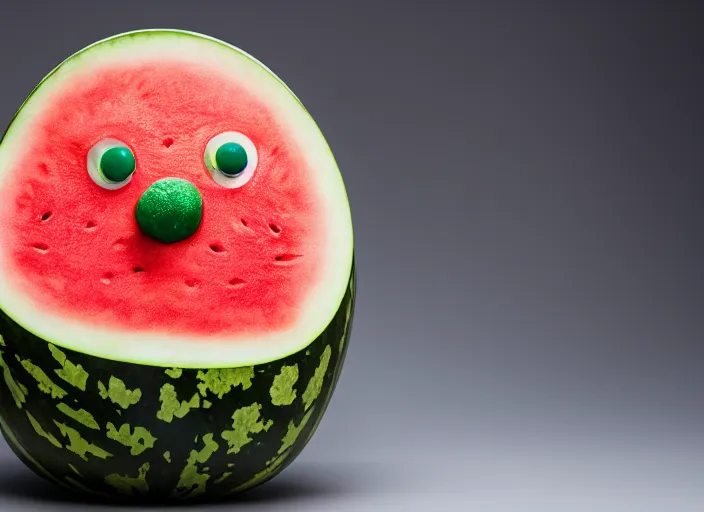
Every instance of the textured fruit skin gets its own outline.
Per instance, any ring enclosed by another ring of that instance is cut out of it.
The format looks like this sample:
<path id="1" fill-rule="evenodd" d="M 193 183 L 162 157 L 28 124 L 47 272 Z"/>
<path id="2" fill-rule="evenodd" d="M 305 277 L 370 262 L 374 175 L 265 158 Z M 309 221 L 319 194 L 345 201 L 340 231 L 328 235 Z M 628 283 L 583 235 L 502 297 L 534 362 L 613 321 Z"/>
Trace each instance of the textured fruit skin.
<path id="1" fill-rule="evenodd" d="M 0 427 L 16 455 L 35 473 L 67 489 L 104 498 L 136 500 L 203 499 L 223 497 L 250 489 L 276 476 L 297 457 L 316 430 L 337 384 L 345 357 L 354 313 L 356 270 L 353 262 L 348 287 L 339 309 L 325 331 L 304 350 L 279 360 L 243 369 L 216 371 L 182 370 L 118 362 L 65 350 L 34 336 L 0 312 L 1 361 L 3 377 L 0 381 Z M 286 377 L 294 376 L 299 375 L 289 390 Z M 172 402 L 174 390 L 179 404 Z M 221 378 L 209 378 L 218 373 Z"/>

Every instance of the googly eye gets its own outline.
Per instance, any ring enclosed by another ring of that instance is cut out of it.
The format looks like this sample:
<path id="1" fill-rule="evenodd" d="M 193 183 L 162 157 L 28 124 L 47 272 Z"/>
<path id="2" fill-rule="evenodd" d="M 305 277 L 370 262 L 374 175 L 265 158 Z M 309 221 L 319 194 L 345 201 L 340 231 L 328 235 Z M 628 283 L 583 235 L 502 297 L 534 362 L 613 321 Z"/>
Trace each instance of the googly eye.
<path id="1" fill-rule="evenodd" d="M 212 138 L 206 146 L 204 157 L 205 164 L 215 182 L 226 188 L 237 188 L 246 184 L 252 177 L 257 167 L 258 157 L 256 147 L 248 137 L 238 132 L 224 132 Z"/>
<path id="2" fill-rule="evenodd" d="M 96 184 L 108 190 L 115 190 L 125 186 L 130 182 L 136 169 L 135 153 L 123 142 L 117 139 L 107 138 L 98 142 L 89 150 L 87 158 L 87 167 L 89 175 Z"/>

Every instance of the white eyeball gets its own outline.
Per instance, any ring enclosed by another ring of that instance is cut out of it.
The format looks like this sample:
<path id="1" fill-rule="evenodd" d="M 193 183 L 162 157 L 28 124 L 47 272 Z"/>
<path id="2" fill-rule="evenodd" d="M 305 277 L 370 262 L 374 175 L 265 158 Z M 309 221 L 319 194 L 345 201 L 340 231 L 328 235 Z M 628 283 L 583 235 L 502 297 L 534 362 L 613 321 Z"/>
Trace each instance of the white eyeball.
<path id="1" fill-rule="evenodd" d="M 258 156 L 256 148 L 252 141 L 242 133 L 236 132 L 224 132 L 212 138 L 205 147 L 204 162 L 215 182 L 226 188 L 238 188 L 246 184 L 252 177 L 256 169 L 258 161 Z"/>
<path id="2" fill-rule="evenodd" d="M 90 176 L 95 183 L 103 188 L 110 190 L 116 190 L 128 184 L 131 180 L 136 168 L 136 162 L 133 152 L 124 142 L 111 138 L 106 138 L 95 144 L 89 151 L 87 157 L 87 169 Z"/>

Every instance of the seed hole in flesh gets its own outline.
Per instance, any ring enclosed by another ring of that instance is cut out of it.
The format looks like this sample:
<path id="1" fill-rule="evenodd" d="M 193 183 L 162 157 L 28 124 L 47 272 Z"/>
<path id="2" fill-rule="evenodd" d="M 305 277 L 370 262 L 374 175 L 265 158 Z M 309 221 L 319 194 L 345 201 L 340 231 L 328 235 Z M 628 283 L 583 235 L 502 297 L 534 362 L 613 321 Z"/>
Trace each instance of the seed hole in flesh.
<path id="1" fill-rule="evenodd" d="M 113 247 L 114 249 L 119 251 L 127 248 L 127 240 L 123 238 L 120 238 L 114 242 Z"/>
<path id="2" fill-rule="evenodd" d="M 136 273 L 140 273 L 144 272 L 144 268 L 140 266 L 136 266 L 133 268 L 133 272 Z"/>
<path id="3" fill-rule="evenodd" d="M 281 230 L 281 229 L 278 225 L 271 223 L 269 225 L 270 230 L 275 234 L 279 234 Z"/>
<path id="4" fill-rule="evenodd" d="M 41 220 L 44 221 L 46 221 L 51 217 L 52 213 L 53 212 L 47 211 L 41 216 Z"/>
<path id="5" fill-rule="evenodd" d="M 241 219 L 240 220 L 243 226 L 248 227 L 248 222 L 244 219 L 243 218 Z"/>
<path id="6" fill-rule="evenodd" d="M 194 288 L 196 287 L 198 283 L 196 279 L 190 278 L 192 279 L 187 279 L 185 282 L 186 286 L 190 288 Z"/>
<path id="7" fill-rule="evenodd" d="M 94 230 L 96 227 L 97 226 L 95 222 L 93 221 L 88 221 L 85 226 L 85 229 L 89 231 Z"/>
<path id="8" fill-rule="evenodd" d="M 232 278 L 228 283 L 229 285 L 233 287 L 237 287 L 241 286 L 245 284 L 245 282 L 243 279 L 237 278 Z"/>
<path id="9" fill-rule="evenodd" d="M 165 147 L 168 148 L 172 146 L 174 142 L 174 139 L 169 137 L 170 138 L 165 138 L 162 142 Z"/>
<path id="10" fill-rule="evenodd" d="M 111 280 L 113 279 L 114 275 L 112 272 L 105 272 L 101 278 L 101 282 L 102 282 L 105 284 L 110 284 Z"/>
<path id="11" fill-rule="evenodd" d="M 43 254 L 47 252 L 49 247 L 46 243 L 39 242 L 32 245 L 32 247 L 38 252 Z"/>
<path id="12" fill-rule="evenodd" d="M 280 262 L 287 262 L 292 261 L 301 257 L 301 255 L 286 253 L 288 254 L 282 254 L 278 255 L 275 257 L 275 261 Z"/>
<path id="13" fill-rule="evenodd" d="M 214 244 L 210 244 L 209 248 L 210 248 L 212 252 L 218 253 L 225 252 L 225 250 L 223 246 L 217 243 L 212 243 Z"/>

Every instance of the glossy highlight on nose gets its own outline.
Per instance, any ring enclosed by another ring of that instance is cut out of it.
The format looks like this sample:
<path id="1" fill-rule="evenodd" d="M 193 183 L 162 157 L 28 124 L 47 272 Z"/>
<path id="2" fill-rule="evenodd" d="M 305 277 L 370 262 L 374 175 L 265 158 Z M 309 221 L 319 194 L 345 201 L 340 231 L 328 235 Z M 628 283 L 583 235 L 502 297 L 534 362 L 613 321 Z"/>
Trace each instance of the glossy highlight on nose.
<path id="1" fill-rule="evenodd" d="M 173 243 L 181 241 L 193 235 L 200 225 L 202 218 L 202 198 L 198 189 L 190 181 L 179 178 L 167 177 L 156 181 L 143 193 L 137 203 L 135 210 L 135 218 L 140 228 L 145 235 L 164 243 Z"/>

